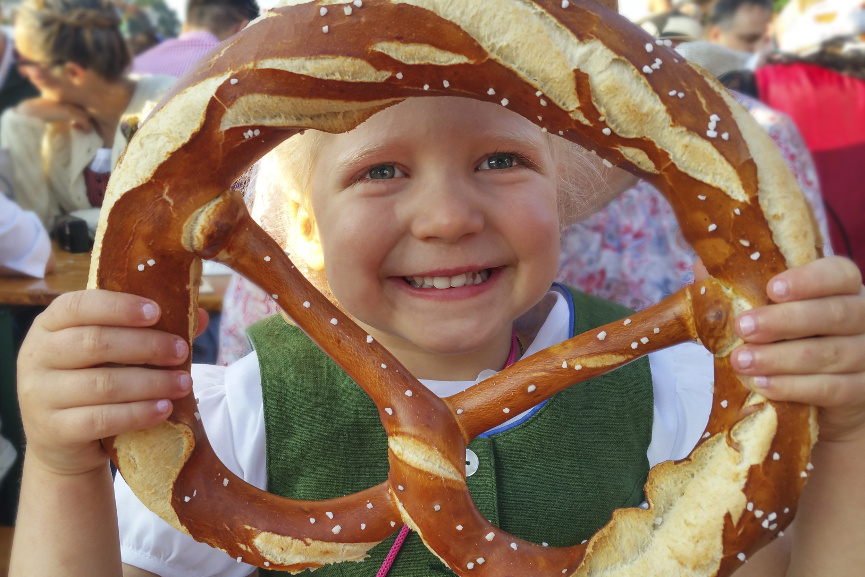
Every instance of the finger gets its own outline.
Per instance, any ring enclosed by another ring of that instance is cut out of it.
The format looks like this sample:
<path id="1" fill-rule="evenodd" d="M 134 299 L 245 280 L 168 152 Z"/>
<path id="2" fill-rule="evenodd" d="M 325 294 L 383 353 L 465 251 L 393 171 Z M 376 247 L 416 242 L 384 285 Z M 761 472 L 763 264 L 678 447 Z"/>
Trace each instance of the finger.
<path id="1" fill-rule="evenodd" d="M 86 290 L 64 294 L 57 298 L 39 317 L 39 324 L 47 330 L 56 331 L 73 326 L 96 325 L 129 326 L 151 326 L 157 322 L 160 312 L 158 304 L 151 300 L 136 295 L 102 290 Z"/>
<path id="2" fill-rule="evenodd" d="M 693 270 L 695 282 L 700 282 L 707 279 L 710 276 L 708 271 L 703 263 L 702 259 L 698 257 L 695 261 L 692 268 Z"/>
<path id="3" fill-rule="evenodd" d="M 148 428 L 158 424 L 170 415 L 174 406 L 170 399 L 160 399 L 120 404 L 80 407 L 57 412 L 52 420 L 53 429 L 70 445 L 81 444 L 132 431 Z"/>
<path id="4" fill-rule="evenodd" d="M 735 331 L 745 342 L 764 343 L 822 335 L 855 335 L 865 332 L 865 297 L 845 295 L 825 298 L 784 303 L 761 307 L 746 312 L 737 317 L 735 324 Z"/>
<path id="5" fill-rule="evenodd" d="M 58 408 L 66 408 L 126 403 L 151 400 L 170 399 L 178 399 L 188 394 L 192 387 L 192 379 L 188 373 L 180 371 L 160 370 L 137 367 L 101 367 L 76 371 L 63 371 L 56 373 L 56 384 L 51 390 L 51 404 Z"/>
<path id="6" fill-rule="evenodd" d="M 823 297 L 835 295 L 858 295 L 862 290 L 862 276 L 857 266 L 847 258 L 841 257 L 829 257 L 813 261 L 804 265 L 790 269 L 773 277 L 767 284 L 767 294 L 774 302 L 785 302 Z"/>
<path id="7" fill-rule="evenodd" d="M 859 373 L 845 373 L 847 374 L 799 375 L 785 375 L 761 376 L 753 379 L 752 389 L 773 400 L 796 402 L 828 408 L 862 407 L 865 402 L 865 376 Z"/>
<path id="8" fill-rule="evenodd" d="M 196 337 L 201 335 L 206 330 L 209 325 L 210 318 L 208 312 L 203 309 L 199 308 L 198 311 L 198 319 Z"/>
<path id="9" fill-rule="evenodd" d="M 184 340 L 172 334 L 148 328 L 133 328 L 91 325 L 70 328 L 50 335 L 50 349 L 44 350 L 42 359 L 43 367 L 55 369 L 78 369 L 92 367 L 108 363 L 137 365 L 144 364 L 156 366 L 175 366 L 183 362 L 188 356 L 189 348 Z"/>
<path id="10" fill-rule="evenodd" d="M 732 365 L 739 373 L 752 376 L 756 375 L 850 373 L 865 371 L 865 355 L 861 355 L 865 347 L 865 335 L 858 335 L 854 337 L 820 337 L 780 342 L 766 345 L 760 344 L 749 344 L 738 347 L 731 354 Z"/>

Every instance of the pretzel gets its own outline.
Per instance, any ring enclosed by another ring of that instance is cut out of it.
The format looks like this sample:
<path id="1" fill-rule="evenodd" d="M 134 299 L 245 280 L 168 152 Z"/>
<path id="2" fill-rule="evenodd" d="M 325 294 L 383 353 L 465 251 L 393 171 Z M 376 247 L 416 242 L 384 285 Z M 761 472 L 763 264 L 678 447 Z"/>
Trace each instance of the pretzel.
<path id="1" fill-rule="evenodd" d="M 156 327 L 191 341 L 195 333 L 200 258 L 222 261 L 264 289 L 374 400 L 387 433 L 391 468 L 387 482 L 352 496 L 318 502 L 290 501 L 255 489 L 231 473 L 211 451 L 191 393 L 162 425 L 103 441 L 123 476 L 144 504 L 176 528 L 255 566 L 295 572 L 339 561 L 360 559 L 404 522 L 458 575 L 728 575 L 790 523 L 809 470 L 809 451 L 817 435 L 812 408 L 769 401 L 745 388 L 730 365 L 729 352 L 739 343 L 731 329 L 736 313 L 767 303 L 764 286 L 773 275 L 819 256 L 818 240 L 809 209 L 768 136 L 716 81 L 605 7 L 589 1 L 495 0 L 472 2 L 366 0 L 362 3 L 308 3 L 271 10 L 190 72 L 134 136 L 110 181 L 94 250 L 89 286 L 143 295 L 158 301 L 164 313 Z M 652 308 L 547 349 L 448 399 L 437 398 L 298 273 L 281 248 L 254 223 L 231 184 L 267 151 L 305 128 L 340 133 L 407 97 L 460 96 L 496 103 L 648 180 L 667 194 L 684 232 L 712 275 Z M 713 411 L 701 443 L 687 459 L 654 467 L 645 488 L 649 508 L 620 509 L 586 544 L 552 549 L 517 539 L 492 526 L 477 510 L 465 485 L 465 447 L 472 438 L 569 387 L 659 349 L 698 338 L 715 356 Z"/>

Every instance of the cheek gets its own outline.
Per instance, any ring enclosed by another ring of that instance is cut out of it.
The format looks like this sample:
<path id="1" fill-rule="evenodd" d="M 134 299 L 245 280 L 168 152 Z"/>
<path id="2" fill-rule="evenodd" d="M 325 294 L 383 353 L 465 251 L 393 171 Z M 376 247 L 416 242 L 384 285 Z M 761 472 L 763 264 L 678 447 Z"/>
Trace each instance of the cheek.
<path id="1" fill-rule="evenodd" d="M 512 231 L 524 260 L 530 260 L 532 264 L 532 273 L 543 284 L 554 279 L 558 270 L 560 242 L 560 229 L 556 193 L 539 195 L 536 188 L 533 194 L 528 194 L 521 198 L 519 202 L 506 208 L 511 219 Z"/>
<path id="2" fill-rule="evenodd" d="M 330 214 L 318 223 L 324 258 L 326 276 L 330 287 L 339 302 L 350 312 L 357 310 L 357 304 L 368 301 L 371 295 L 377 291 L 382 263 L 388 253 L 387 237 L 381 225 L 379 216 L 355 207 L 355 210 L 341 210 L 338 215 Z M 380 231 L 373 234 L 369 231 Z"/>

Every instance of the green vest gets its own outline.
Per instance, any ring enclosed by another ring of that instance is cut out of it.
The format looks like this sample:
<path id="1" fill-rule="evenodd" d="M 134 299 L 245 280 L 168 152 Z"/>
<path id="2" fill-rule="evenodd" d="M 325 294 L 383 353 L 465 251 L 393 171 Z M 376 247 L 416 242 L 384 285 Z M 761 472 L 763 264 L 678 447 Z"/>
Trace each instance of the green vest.
<path id="1" fill-rule="evenodd" d="M 653 390 L 648 360 L 644 357 L 618 370 L 557 394 L 525 421 L 505 431 L 472 441 L 468 446 L 479 457 L 479 469 L 466 481 L 479 510 L 496 526 L 523 539 L 553 546 L 570 546 L 587 539 L 610 519 L 613 509 L 640 505 L 648 472 L 647 449 L 651 439 L 653 412 Z M 388 469 L 387 439 L 374 405 L 364 392 L 299 329 L 275 315 L 258 323 L 249 330 L 261 369 L 266 437 L 268 491 L 294 499 L 319 500 L 353 493 L 386 481 Z M 454 575 L 439 559 L 429 552 L 415 533 L 409 534 L 389 573 L 392 577 Z M 629 309 L 572 290 L 576 310 L 575 335 L 627 316 Z M 353 576 L 374 577 L 394 542 L 395 534 L 372 549 L 366 561 L 338 563 L 315 570 L 315 576 Z"/>

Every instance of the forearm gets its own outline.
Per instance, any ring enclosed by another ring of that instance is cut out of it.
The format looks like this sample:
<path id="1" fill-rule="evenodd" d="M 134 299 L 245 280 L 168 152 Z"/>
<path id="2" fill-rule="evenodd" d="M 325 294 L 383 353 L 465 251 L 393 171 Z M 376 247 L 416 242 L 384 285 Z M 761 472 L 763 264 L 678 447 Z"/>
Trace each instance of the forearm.
<path id="1" fill-rule="evenodd" d="M 830 575 L 837 577 L 860 575 L 865 564 L 865 484 L 865 434 L 861 434 L 857 439 L 816 444 L 812 457 L 813 469 L 801 500 L 796 518 L 796 528 L 793 539 L 788 577 L 801 577 L 819 575 Z"/>
<path id="2" fill-rule="evenodd" d="M 759 551 L 736 573 L 734 577 L 813 577 L 819 575 L 830 575 L 834 577 L 850 577 L 861 574 L 861 569 L 865 564 L 865 517 L 862 513 L 865 509 L 865 465 L 862 458 L 865 453 L 865 439 L 857 441 L 816 444 L 812 457 L 813 469 L 800 502 L 795 521 L 784 531 L 784 535 Z"/>
<path id="3" fill-rule="evenodd" d="M 58 475 L 42 467 L 32 459 L 25 458 L 22 486 L 9 575 L 15 577 L 30 575 L 55 575 L 91 577 L 95 575 L 108 577 L 121 575 L 118 529 L 111 474 L 107 464 L 100 470 L 80 475 Z"/>

